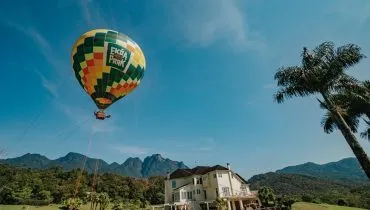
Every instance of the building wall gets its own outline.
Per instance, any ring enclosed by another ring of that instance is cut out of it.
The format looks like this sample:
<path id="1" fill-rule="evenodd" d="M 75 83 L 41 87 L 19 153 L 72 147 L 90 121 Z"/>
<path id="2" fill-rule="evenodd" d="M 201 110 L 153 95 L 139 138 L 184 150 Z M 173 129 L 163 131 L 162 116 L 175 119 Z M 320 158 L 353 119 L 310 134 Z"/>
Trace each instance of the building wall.
<path id="1" fill-rule="evenodd" d="M 227 171 L 217 171 L 217 185 L 220 197 L 226 197 L 231 195 L 231 187 L 229 178 L 228 173 Z M 230 194 L 225 194 L 224 189 L 224 188 L 228 188 L 228 193 Z"/>
<path id="2" fill-rule="evenodd" d="M 217 187 L 219 192 L 219 196 L 221 197 L 225 197 L 242 193 L 241 185 L 242 186 L 243 186 L 248 194 L 251 194 L 248 185 L 242 183 L 242 182 L 233 172 L 221 171 L 217 171 Z M 224 188 L 228 188 L 228 190 L 224 191 Z"/>
<path id="3" fill-rule="evenodd" d="M 246 189 L 246 192 L 250 193 L 249 186 L 242 183 L 240 179 L 230 171 L 212 171 L 207 174 L 203 175 L 194 175 L 190 177 L 168 180 L 165 181 L 165 190 L 166 188 L 165 202 L 169 203 L 173 202 L 172 198 L 172 194 L 173 190 L 177 188 L 186 184 L 190 184 L 176 191 L 180 192 L 180 202 L 188 202 L 191 200 L 183 198 L 181 192 L 192 192 L 192 201 L 214 200 L 218 197 L 227 197 L 233 195 L 239 194 L 242 192 L 241 188 L 242 184 Z M 204 179 L 202 184 L 197 184 L 196 180 L 200 178 Z M 229 194 L 224 194 L 223 188 L 228 188 Z M 176 181 L 176 187 L 172 189 L 172 181 Z M 233 192 L 231 191 L 230 180 L 233 186 Z M 205 199 L 204 191 L 206 192 L 207 198 Z"/>
<path id="4" fill-rule="evenodd" d="M 191 183 L 192 183 L 192 179 L 190 177 L 187 177 L 183 178 L 174 179 L 166 180 L 165 183 L 165 201 L 166 203 L 173 202 L 172 198 L 172 194 L 174 190 L 175 189 L 186 184 Z M 172 183 L 174 180 L 176 184 L 174 188 L 172 184 Z"/>

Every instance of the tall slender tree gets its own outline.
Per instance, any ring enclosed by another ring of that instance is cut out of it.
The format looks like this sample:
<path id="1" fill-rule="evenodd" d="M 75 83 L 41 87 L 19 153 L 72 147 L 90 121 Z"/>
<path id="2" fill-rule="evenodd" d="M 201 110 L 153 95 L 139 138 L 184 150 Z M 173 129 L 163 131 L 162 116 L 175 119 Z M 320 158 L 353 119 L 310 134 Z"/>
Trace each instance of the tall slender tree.
<path id="1" fill-rule="evenodd" d="M 330 97 L 331 101 L 337 106 L 346 122 L 353 132 L 357 133 L 358 131 L 359 122 L 362 120 L 367 127 L 364 131 L 360 133 L 361 137 L 362 137 L 370 141 L 370 81 L 365 81 L 357 87 L 350 90 L 345 90 Z M 322 124 L 326 133 L 330 133 L 338 128 L 333 116 L 330 112 L 327 112 L 322 121 Z M 327 109 L 327 104 L 319 100 L 322 108 Z"/>
<path id="2" fill-rule="evenodd" d="M 341 132 L 360 164 L 369 179 L 370 179 L 370 162 L 369 158 L 357 140 L 351 128 L 342 115 L 342 109 L 332 101 L 332 96 L 339 92 L 356 88 L 359 86 L 359 82 L 354 78 L 346 74 L 346 70 L 358 63 L 366 56 L 361 53 L 361 48 L 354 44 L 348 44 L 335 48 L 333 42 L 324 42 L 311 51 L 310 53 L 306 47 L 303 48 L 302 59 L 302 66 L 281 67 L 275 75 L 275 79 L 279 88 L 280 88 L 274 96 L 275 102 L 282 103 L 286 98 L 299 97 L 304 97 L 317 94 L 321 95 L 327 110 L 331 113 L 333 121 Z"/>

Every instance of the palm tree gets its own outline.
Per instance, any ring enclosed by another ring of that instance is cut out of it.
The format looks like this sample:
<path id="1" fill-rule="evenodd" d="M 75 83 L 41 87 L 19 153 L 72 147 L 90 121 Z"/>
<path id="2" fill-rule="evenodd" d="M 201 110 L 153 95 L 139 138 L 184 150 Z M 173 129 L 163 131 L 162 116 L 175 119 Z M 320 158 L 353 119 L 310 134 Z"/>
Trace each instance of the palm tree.
<path id="1" fill-rule="evenodd" d="M 362 138 L 367 138 L 370 142 L 370 81 L 365 81 L 357 87 L 351 90 L 345 90 L 339 93 L 334 95 L 330 98 L 333 103 L 337 106 L 346 122 L 353 132 L 357 133 L 358 126 L 360 121 L 361 117 L 367 126 L 367 128 L 360 134 Z M 322 121 L 322 124 L 326 133 L 330 133 L 334 131 L 337 127 L 336 123 L 334 120 L 333 115 L 329 112 L 327 112 Z M 327 104 L 319 100 L 322 108 L 327 109 Z"/>
<path id="2" fill-rule="evenodd" d="M 274 96 L 275 102 L 282 103 L 286 98 L 299 97 L 303 97 L 316 94 L 320 94 L 322 97 L 327 109 L 331 114 L 336 125 L 342 134 L 355 155 L 366 175 L 370 180 L 370 162 L 369 158 L 357 140 L 350 127 L 342 115 L 342 110 L 332 100 L 332 96 L 341 91 L 352 89 L 358 87 L 358 81 L 344 72 L 367 56 L 362 54 L 359 46 L 352 44 L 343 45 L 335 49 L 333 42 L 324 42 L 316 47 L 312 52 L 308 52 L 306 47 L 303 48 L 302 59 L 302 66 L 281 67 L 275 75 L 275 80 L 277 80 L 277 84 L 280 88 Z"/>

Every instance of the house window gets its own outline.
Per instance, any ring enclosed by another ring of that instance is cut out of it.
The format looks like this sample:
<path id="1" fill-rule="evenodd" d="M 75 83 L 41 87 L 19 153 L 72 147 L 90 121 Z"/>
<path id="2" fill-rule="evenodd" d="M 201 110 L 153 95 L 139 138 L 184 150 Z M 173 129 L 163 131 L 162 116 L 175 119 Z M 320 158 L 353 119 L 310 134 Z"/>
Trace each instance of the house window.
<path id="1" fill-rule="evenodd" d="M 217 174 L 215 172 L 213 175 L 214 178 L 217 178 Z"/>
<path id="2" fill-rule="evenodd" d="M 197 184 L 202 184 L 203 182 L 202 177 L 201 177 L 197 179 Z"/>
<path id="3" fill-rule="evenodd" d="M 218 187 L 217 189 L 216 187 L 216 197 L 219 197 Z"/>
<path id="4" fill-rule="evenodd" d="M 224 197 L 225 196 L 230 196 L 230 194 L 229 187 L 223 187 L 222 189 Z"/>
<path id="5" fill-rule="evenodd" d="M 197 194 L 201 194 L 201 190 L 199 189 L 197 189 Z"/>
<path id="6" fill-rule="evenodd" d="M 218 177 L 222 177 L 222 174 L 220 173 L 218 173 Z"/>
<path id="7" fill-rule="evenodd" d="M 182 192 L 181 195 L 181 199 L 187 199 L 187 192 Z"/>
<path id="8" fill-rule="evenodd" d="M 175 199 L 175 195 L 176 194 L 172 193 L 172 200 L 174 203 Z"/>
<path id="9" fill-rule="evenodd" d="M 175 195 L 175 200 L 177 203 L 180 199 L 180 193 L 178 191 Z"/>
<path id="10" fill-rule="evenodd" d="M 172 188 L 176 188 L 176 181 L 174 179 L 172 182 Z"/>

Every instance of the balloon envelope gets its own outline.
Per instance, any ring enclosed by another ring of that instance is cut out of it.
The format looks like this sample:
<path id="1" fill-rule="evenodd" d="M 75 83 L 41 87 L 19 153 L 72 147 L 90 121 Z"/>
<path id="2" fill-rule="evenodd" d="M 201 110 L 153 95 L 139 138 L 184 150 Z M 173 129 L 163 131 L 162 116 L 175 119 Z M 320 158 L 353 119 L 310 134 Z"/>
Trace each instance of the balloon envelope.
<path id="1" fill-rule="evenodd" d="M 99 109 L 105 109 L 118 100 L 126 96 L 138 86 L 143 78 L 146 65 L 144 54 L 138 44 L 127 36 L 116 31 L 104 29 L 95 29 L 87 32 L 78 38 L 72 49 L 72 63 L 75 76 L 79 83 L 91 98 Z"/>

